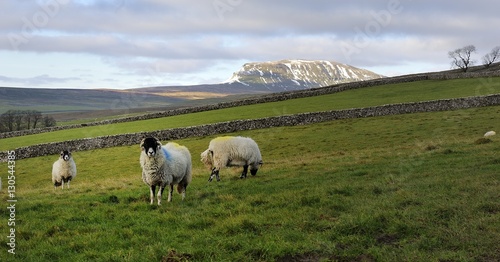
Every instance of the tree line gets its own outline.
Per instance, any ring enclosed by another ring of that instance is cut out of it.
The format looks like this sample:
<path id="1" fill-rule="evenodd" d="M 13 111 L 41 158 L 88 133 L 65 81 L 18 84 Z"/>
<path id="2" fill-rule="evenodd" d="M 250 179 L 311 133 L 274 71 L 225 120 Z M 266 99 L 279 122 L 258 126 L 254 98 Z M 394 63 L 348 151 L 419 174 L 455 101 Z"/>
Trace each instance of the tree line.
<path id="1" fill-rule="evenodd" d="M 468 45 L 457 49 L 448 53 L 449 56 L 452 60 L 452 68 L 458 68 L 465 72 L 469 69 L 469 67 L 475 64 L 475 61 L 471 59 L 472 54 L 476 52 L 476 47 L 473 45 Z M 496 46 L 488 53 L 483 56 L 482 59 L 483 66 L 486 68 L 490 67 L 493 63 L 500 59 L 500 46 Z"/>
<path id="2" fill-rule="evenodd" d="M 33 129 L 39 127 L 52 127 L 56 125 L 56 120 L 52 116 L 46 115 L 44 117 L 40 111 L 32 110 L 9 110 L 1 115 L 0 116 L 0 132 L 4 132 L 19 131 L 29 129 Z"/>

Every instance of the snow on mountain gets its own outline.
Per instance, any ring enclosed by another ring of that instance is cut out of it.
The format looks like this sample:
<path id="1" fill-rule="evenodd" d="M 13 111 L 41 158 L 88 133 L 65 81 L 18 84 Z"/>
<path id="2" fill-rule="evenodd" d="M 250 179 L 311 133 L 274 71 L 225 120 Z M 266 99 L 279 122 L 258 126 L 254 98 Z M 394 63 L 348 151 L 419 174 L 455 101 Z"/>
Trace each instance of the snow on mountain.
<path id="1" fill-rule="evenodd" d="M 289 90 L 302 89 L 326 86 L 341 83 L 367 80 L 385 77 L 364 69 L 357 68 L 352 66 L 331 61 L 288 60 L 282 60 L 278 61 L 246 63 L 226 81 L 223 83 L 230 84 L 238 83 L 247 86 L 263 86 L 270 90 L 275 91 L 279 89 Z"/>

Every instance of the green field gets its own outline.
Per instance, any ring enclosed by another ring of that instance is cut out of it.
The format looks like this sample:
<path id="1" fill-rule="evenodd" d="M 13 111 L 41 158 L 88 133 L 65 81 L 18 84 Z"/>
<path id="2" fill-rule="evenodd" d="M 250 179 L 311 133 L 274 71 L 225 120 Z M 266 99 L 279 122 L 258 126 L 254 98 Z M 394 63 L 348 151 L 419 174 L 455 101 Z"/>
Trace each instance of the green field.
<path id="1" fill-rule="evenodd" d="M 183 115 L 139 121 L 74 129 L 5 139 L 1 139 L 0 150 L 11 150 L 23 146 L 35 144 L 62 141 L 90 137 L 157 130 L 198 125 L 240 119 L 253 119 L 263 117 L 309 112 L 366 107 L 393 103 L 414 102 L 441 99 L 464 97 L 500 93 L 500 77 L 490 78 L 462 79 L 441 81 L 432 80 L 379 86 L 346 91 L 334 94 L 260 104 L 202 112 L 187 115 Z"/>
<path id="2" fill-rule="evenodd" d="M 172 203 L 167 203 L 165 195 L 162 207 L 149 206 L 149 189 L 141 180 L 138 145 L 73 153 L 79 171 L 69 190 L 54 190 L 50 178 L 51 166 L 58 156 L 46 156 L 16 161 L 16 255 L 9 254 L 7 244 L 0 251 L 0 261 L 500 261 L 500 223 L 500 138 L 495 136 L 488 140 L 479 140 L 487 130 L 500 130 L 500 106 L 453 111 L 341 120 L 310 125 L 253 130 L 232 134 L 252 137 L 260 146 L 264 163 L 257 176 L 239 180 L 240 169 L 222 169 L 220 182 L 207 182 L 209 171 L 202 166 L 198 156 L 215 136 L 194 138 L 175 141 L 190 148 L 193 159 L 193 182 L 188 188 L 185 202 L 175 193 Z M 464 82 L 462 81 L 424 82 L 391 86 L 355 90 L 326 96 L 251 106 L 252 110 L 236 108 L 162 119 L 169 127 L 182 126 L 239 118 L 318 110 L 366 106 L 389 103 L 467 96 L 452 88 Z M 9 209 L 0 208 L 0 231 L 7 242 Z M 433 91 L 432 85 L 449 87 L 448 92 Z M 0 194 L 6 208 L 8 198 L 5 186 Z M 469 79 L 462 89 L 483 81 Z M 498 93 L 498 82 L 490 84 L 491 93 Z M 80 128 L 66 131 L 82 135 Z M 132 121 L 127 128 L 141 127 Z M 7 171 L 7 164 L 3 162 L 0 167 Z M 60 136 L 59 131 L 46 135 Z M 117 125 L 112 132 L 120 132 Z M 29 139 L 25 144 L 36 142 Z M 153 120 L 141 122 L 152 124 Z"/>

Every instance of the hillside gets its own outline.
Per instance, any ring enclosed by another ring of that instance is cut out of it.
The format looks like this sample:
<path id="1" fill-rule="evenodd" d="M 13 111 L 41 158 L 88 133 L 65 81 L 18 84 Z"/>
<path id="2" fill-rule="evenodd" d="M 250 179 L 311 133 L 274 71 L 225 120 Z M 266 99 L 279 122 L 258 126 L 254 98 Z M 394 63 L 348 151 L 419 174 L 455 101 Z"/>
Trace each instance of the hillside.
<path id="1" fill-rule="evenodd" d="M 38 88 L 18 88 L 0 87 L 0 114 L 10 109 L 37 110 L 46 113 L 70 112 L 75 111 L 112 110 L 166 106 L 181 103 L 186 99 L 143 93 L 136 93 L 118 90 L 80 89 L 60 89 Z"/>
<path id="2" fill-rule="evenodd" d="M 403 82 L 396 84 L 380 85 L 375 87 L 354 89 L 335 93 L 291 99 L 273 102 L 250 104 L 218 109 L 214 106 L 211 110 L 197 111 L 191 111 L 193 113 L 149 118 L 135 118 L 120 122 L 114 123 L 107 122 L 100 125 L 90 126 L 77 125 L 69 129 L 54 131 L 26 136 L 20 136 L 2 139 L 0 150 L 5 150 L 42 143 L 64 141 L 76 139 L 113 135 L 125 133 L 149 132 L 180 127 L 197 126 L 205 124 L 244 119 L 252 119 L 302 113 L 355 108 L 363 108 L 391 104 L 404 103 L 475 96 L 479 95 L 500 94 L 500 77 L 491 77 L 489 78 L 476 78 L 445 80 L 429 80 L 413 82 Z M 308 90 L 307 93 L 313 92 L 315 90 Z"/>

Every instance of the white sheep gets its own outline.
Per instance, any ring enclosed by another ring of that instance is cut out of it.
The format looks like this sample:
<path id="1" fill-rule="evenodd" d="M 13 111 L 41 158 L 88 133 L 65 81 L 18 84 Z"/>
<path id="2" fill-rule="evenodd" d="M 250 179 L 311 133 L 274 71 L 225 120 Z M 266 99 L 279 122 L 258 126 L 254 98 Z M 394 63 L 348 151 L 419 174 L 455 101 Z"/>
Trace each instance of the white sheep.
<path id="1" fill-rule="evenodd" d="M 485 133 L 484 136 L 484 137 L 488 137 L 496 135 L 496 132 L 494 131 L 489 131 Z"/>
<path id="2" fill-rule="evenodd" d="M 150 204 L 153 204 L 156 186 L 160 186 L 157 196 L 158 205 L 161 205 L 161 200 L 163 192 L 166 186 L 169 185 L 169 189 L 168 202 L 171 202 L 173 189 L 173 185 L 177 184 L 177 190 L 184 201 L 186 189 L 191 180 L 191 156 L 189 150 L 185 147 L 173 142 L 167 143 L 164 147 L 157 138 L 149 137 L 143 139 L 140 145 L 141 149 L 140 162 L 142 169 L 142 176 L 143 182 L 150 186 Z"/>
<path id="3" fill-rule="evenodd" d="M 220 181 L 219 172 L 222 167 L 243 166 L 243 171 L 240 178 L 246 178 L 249 165 L 250 167 L 250 171 L 253 176 L 255 176 L 260 166 L 263 162 L 259 148 L 256 142 L 250 138 L 237 136 L 238 137 L 227 136 L 222 137 L 218 137 L 210 141 L 208 149 L 201 153 L 201 161 L 212 171 L 208 180 L 210 183 L 215 176 L 218 182 Z"/>
<path id="4" fill-rule="evenodd" d="M 58 160 L 53 163 L 52 174 L 52 180 L 55 190 L 59 186 L 64 189 L 64 183 L 67 183 L 67 188 L 71 187 L 70 186 L 70 181 L 75 178 L 77 173 L 76 166 L 70 151 L 66 150 L 62 151 Z"/>

